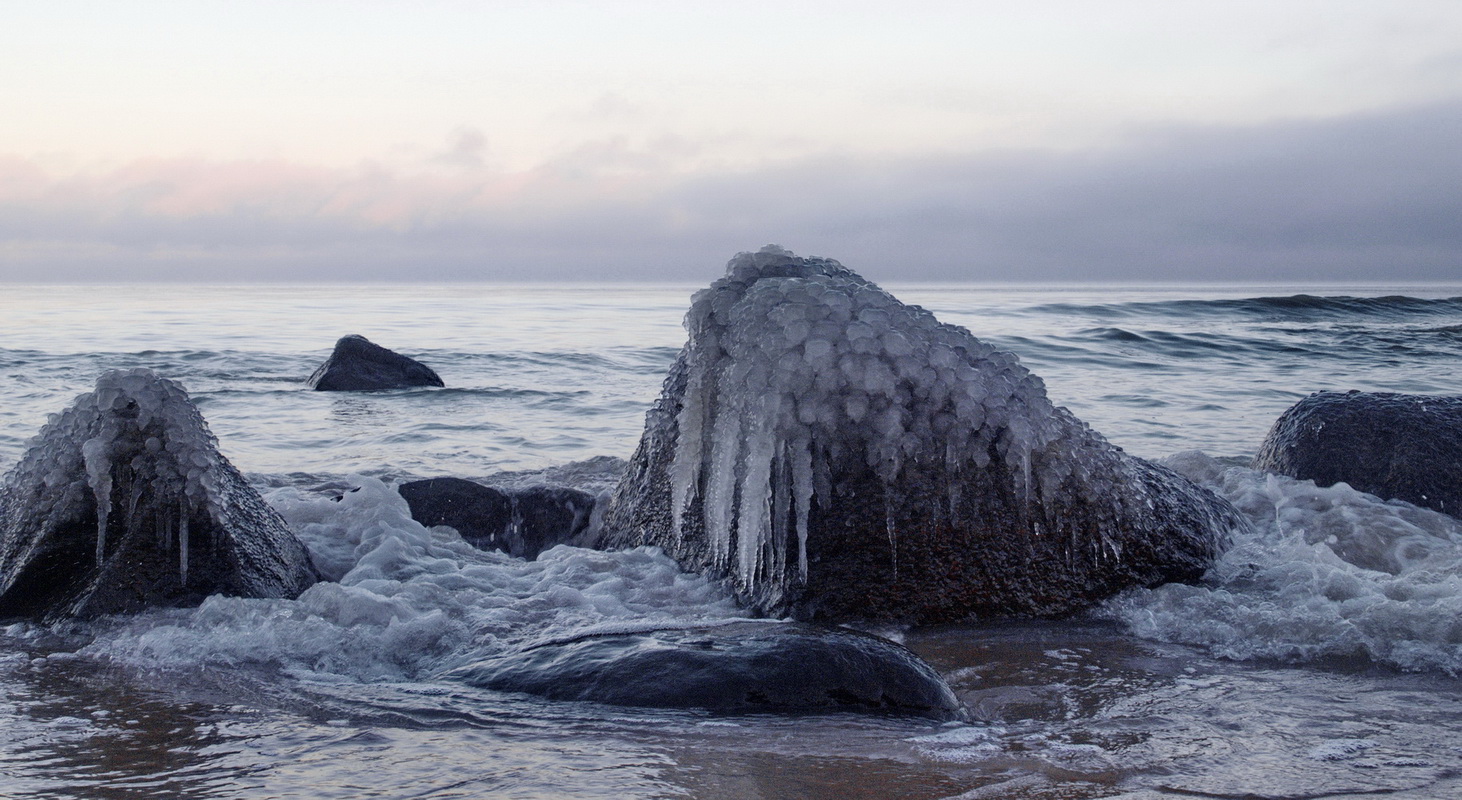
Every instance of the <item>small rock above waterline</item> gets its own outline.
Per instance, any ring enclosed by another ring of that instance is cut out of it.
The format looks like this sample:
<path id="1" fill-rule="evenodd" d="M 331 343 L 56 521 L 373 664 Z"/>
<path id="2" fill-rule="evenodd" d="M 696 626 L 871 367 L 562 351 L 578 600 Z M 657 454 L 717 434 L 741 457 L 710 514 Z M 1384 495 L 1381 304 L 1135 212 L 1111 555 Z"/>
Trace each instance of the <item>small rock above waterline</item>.
<path id="1" fill-rule="evenodd" d="M 594 633 L 537 645 L 455 671 L 452 676 L 472 685 L 495 690 L 534 694 L 557 700 L 589 701 L 615 705 L 666 708 L 697 708 L 729 713 L 775 712 L 780 713 L 850 712 L 906 715 L 948 720 L 960 716 L 959 702 L 941 677 L 914 653 L 894 642 L 856 631 L 777 622 L 740 622 L 717 626 L 662 629 L 628 633 Z"/>
<path id="2" fill-rule="evenodd" d="M 510 491 L 504 491 L 456 477 L 442 477 L 400 484 L 397 489 L 410 508 L 413 519 L 427 526 L 444 525 L 456 529 L 465 541 L 480 549 L 497 549 L 518 557 L 532 559 L 544 550 L 559 544 L 577 544 L 588 533 L 597 499 L 589 493 L 566 487 L 539 486 Z"/>
<path id="3" fill-rule="evenodd" d="M 1276 420 L 1254 460 L 1251 468 L 1281 474 L 1327 486 L 1343 482 L 1355 489 L 1386 499 L 1398 499 L 1462 519 L 1462 397 L 1353 392 L 1315 392 L 1288 409 Z"/>
<path id="4" fill-rule="evenodd" d="M 428 386 L 443 387 L 443 381 L 433 370 L 417 361 L 370 342 L 363 336 L 352 334 L 338 340 L 331 355 L 308 379 L 307 386 L 318 391 L 365 391 Z"/>

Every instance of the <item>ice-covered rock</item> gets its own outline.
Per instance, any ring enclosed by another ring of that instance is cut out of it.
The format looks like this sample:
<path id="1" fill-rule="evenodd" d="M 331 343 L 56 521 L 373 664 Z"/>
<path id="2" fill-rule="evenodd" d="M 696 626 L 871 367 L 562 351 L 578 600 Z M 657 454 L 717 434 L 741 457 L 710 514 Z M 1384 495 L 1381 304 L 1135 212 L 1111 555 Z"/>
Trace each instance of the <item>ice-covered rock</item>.
<path id="1" fill-rule="evenodd" d="M 308 378 L 308 387 L 318 391 L 355 391 L 403 388 L 419 386 L 444 386 L 442 379 L 431 369 L 417 361 L 375 344 L 360 335 L 352 334 L 338 339 L 331 356 Z"/>
<path id="2" fill-rule="evenodd" d="M 482 688 L 529 693 L 556 699 L 645 707 L 701 708 L 725 712 L 854 712 L 911 715 L 946 720 L 959 716 L 960 708 L 954 693 L 934 669 L 902 645 L 863 632 L 792 623 L 736 622 L 720 625 L 597 632 L 540 643 L 457 670 L 451 676 Z"/>
<path id="3" fill-rule="evenodd" d="M 1321 487 L 1343 482 L 1355 489 L 1387 499 L 1399 499 L 1462 519 L 1462 397 L 1353 392 L 1315 392 L 1288 409 L 1275 422 L 1253 462 L 1251 468 L 1316 482 Z"/>
<path id="4" fill-rule="evenodd" d="M 444 525 L 456 529 L 463 539 L 480 549 L 498 549 L 518 557 L 532 559 L 544 550 L 559 544 L 583 544 L 590 535 L 596 501 L 595 495 L 567 487 L 535 486 L 505 491 L 459 478 L 443 477 L 404 483 L 396 488 L 410 507 L 412 518 L 426 526 Z"/>
<path id="5" fill-rule="evenodd" d="M 0 615 L 58 617 L 130 612 L 149 606 L 193 604 L 215 593 L 254 597 L 294 597 L 318 579 L 306 550 L 282 520 L 219 452 L 215 438 L 182 387 L 145 369 L 108 372 L 99 378 L 94 391 L 81 395 L 71 407 L 49 419 L 17 466 L 4 477 L 0 538 Z"/>
<path id="6" fill-rule="evenodd" d="M 1173 472 L 1127 455 L 1047 398 L 1042 383 L 1008 354 L 895 298 L 831 259 L 801 258 L 773 246 L 732 259 L 725 277 L 696 295 L 686 318 L 689 339 L 668 376 L 629 469 L 608 505 L 601 546 L 660 545 L 686 567 L 728 577 L 746 602 L 764 612 L 819 619 L 886 618 L 927 622 L 994 614 L 1058 615 L 1084 608 L 1123 588 L 1198 578 L 1242 519 L 1226 501 Z"/>

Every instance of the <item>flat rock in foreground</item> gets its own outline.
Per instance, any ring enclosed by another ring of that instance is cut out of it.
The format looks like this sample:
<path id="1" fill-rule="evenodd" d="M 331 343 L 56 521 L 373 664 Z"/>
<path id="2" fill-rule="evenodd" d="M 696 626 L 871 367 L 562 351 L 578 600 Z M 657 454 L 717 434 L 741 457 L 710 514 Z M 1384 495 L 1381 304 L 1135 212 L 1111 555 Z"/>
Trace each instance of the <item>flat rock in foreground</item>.
<path id="1" fill-rule="evenodd" d="M 258 597 L 295 597 L 318 579 L 307 551 L 283 521 L 218 451 L 216 440 L 182 387 L 145 369 L 109 372 L 99 377 L 95 388 L 45 425 L 19 464 L 4 479 L 0 509 L 0 616 L 83 617 L 139 611 L 145 607 L 191 605 L 212 594 Z"/>
<path id="2" fill-rule="evenodd" d="M 1275 421 L 1251 467 L 1329 486 L 1343 481 L 1355 489 L 1387 499 L 1398 499 L 1456 517 L 1462 517 L 1462 397 L 1353 392 L 1317 392 L 1296 403 Z"/>
<path id="3" fill-rule="evenodd" d="M 443 387 L 443 381 L 433 370 L 417 361 L 375 344 L 360 335 L 352 334 L 338 340 L 331 355 L 308 379 L 307 386 L 318 391 L 368 391 L 426 386 Z"/>
<path id="4" fill-rule="evenodd" d="M 765 613 L 820 620 L 883 619 L 928 623 L 994 615 L 1062 615 L 1086 608 L 1124 588 L 1198 579 L 1243 518 L 1226 500 L 1167 469 L 1128 455 L 1047 399 L 1042 382 L 1005 354 L 916 306 L 907 306 L 833 260 L 801 257 L 770 247 L 732 259 L 725 277 L 696 295 L 685 320 L 690 338 L 671 369 L 628 470 L 608 505 L 601 547 L 660 546 L 687 569 L 727 578 L 748 605 Z"/>
<path id="5" fill-rule="evenodd" d="M 864 633 L 792 623 L 743 622 L 726 625 L 587 635 L 538 645 L 456 671 L 453 676 L 477 687 L 528 693 L 559 700 L 590 701 L 614 705 L 671 708 L 698 708 L 731 713 L 764 712 L 856 712 L 921 716 L 947 720 L 959 716 L 959 703 L 945 681 L 914 653 L 893 642 Z"/>

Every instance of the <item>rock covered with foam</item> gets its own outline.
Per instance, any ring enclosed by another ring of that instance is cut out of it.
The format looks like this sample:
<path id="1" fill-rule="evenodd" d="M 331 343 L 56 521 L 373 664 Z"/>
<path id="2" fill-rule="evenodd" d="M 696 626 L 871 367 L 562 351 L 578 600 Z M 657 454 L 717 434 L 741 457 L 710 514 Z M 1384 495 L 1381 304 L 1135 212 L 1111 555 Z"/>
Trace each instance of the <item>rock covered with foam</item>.
<path id="1" fill-rule="evenodd" d="M 604 545 L 660 545 L 688 568 L 727 576 L 744 599 L 759 610 L 822 619 L 889 618 L 928 622 L 994 614 L 1058 615 L 1084 608 L 1125 587 L 1198 578 L 1232 529 L 1245 524 L 1228 503 L 1175 473 L 1129 456 L 1047 399 L 1042 382 L 1005 354 L 916 306 L 908 306 L 831 259 L 801 258 L 771 245 L 731 260 L 725 277 L 696 295 L 685 320 L 690 338 L 667 377 L 661 398 L 652 409 L 638 450 L 606 513 Z"/>
<path id="2" fill-rule="evenodd" d="M 143 368 L 102 374 L 92 392 L 81 395 L 71 407 L 51 417 L 18 465 L 4 478 L 0 526 L 0 614 L 55 617 L 131 612 L 148 606 L 193 604 L 215 593 L 255 597 L 294 597 L 318 579 L 307 552 L 284 522 L 219 452 L 216 440 L 182 387 Z"/>
<path id="3" fill-rule="evenodd" d="M 350 334 L 338 340 L 329 358 L 316 369 L 306 383 L 310 388 L 319 391 L 364 391 L 426 386 L 443 387 L 444 383 L 434 370 L 415 360 L 378 345 L 357 334 Z"/>
<path id="4" fill-rule="evenodd" d="M 1462 519 L 1462 397 L 1355 392 L 1317 392 L 1296 403 L 1277 419 L 1252 463 L 1251 467 L 1329 486 L 1343 482 L 1358 490 L 1384 498 L 1401 500 Z"/>

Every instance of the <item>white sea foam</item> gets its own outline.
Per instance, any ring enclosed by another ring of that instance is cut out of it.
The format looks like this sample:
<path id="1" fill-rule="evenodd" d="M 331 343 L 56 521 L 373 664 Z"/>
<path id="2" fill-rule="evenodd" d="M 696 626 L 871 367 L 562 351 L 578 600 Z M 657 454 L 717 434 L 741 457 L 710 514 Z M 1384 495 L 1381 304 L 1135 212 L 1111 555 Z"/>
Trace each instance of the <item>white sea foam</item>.
<path id="1" fill-rule="evenodd" d="M 559 545 L 530 562 L 495 552 L 478 551 L 448 528 L 428 529 L 411 519 L 407 505 L 391 487 L 373 478 L 354 478 L 359 487 L 337 500 L 292 489 L 275 490 L 267 498 L 291 524 L 331 581 L 317 584 L 292 601 L 211 596 L 198 609 L 144 613 L 101 635 L 82 652 L 86 655 L 145 667 L 256 666 L 281 668 L 297 676 L 331 680 L 405 680 L 419 678 L 486 657 L 535 638 L 596 626 L 725 619 L 741 613 L 725 590 L 699 576 L 684 574 L 671 560 L 652 548 L 610 554 Z"/>
<path id="2" fill-rule="evenodd" d="M 1127 593 L 1104 607 L 1142 636 L 1205 646 L 1218 655 L 1236 659 L 1269 658 L 1300 662 L 1324 659 L 1367 659 L 1405 669 L 1462 673 L 1462 521 L 1399 501 L 1385 501 L 1342 484 L 1329 487 L 1239 467 L 1227 467 L 1200 452 L 1187 452 L 1166 459 L 1166 464 L 1228 497 L 1253 523 L 1253 531 L 1239 536 L 1197 586 L 1173 584 Z"/>

